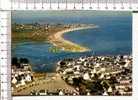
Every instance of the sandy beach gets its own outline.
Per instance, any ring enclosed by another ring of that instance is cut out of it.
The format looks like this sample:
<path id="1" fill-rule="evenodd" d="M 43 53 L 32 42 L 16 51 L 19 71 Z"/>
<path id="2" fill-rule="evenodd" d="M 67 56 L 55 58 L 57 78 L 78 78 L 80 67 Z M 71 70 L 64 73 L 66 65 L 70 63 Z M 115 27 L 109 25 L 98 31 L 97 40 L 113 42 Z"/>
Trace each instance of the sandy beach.
<path id="1" fill-rule="evenodd" d="M 90 49 L 86 47 L 80 45 L 72 42 L 63 38 L 63 34 L 73 31 L 87 29 L 97 28 L 99 26 L 94 25 L 92 26 L 88 25 L 88 26 L 72 27 L 72 28 L 65 29 L 61 31 L 55 33 L 51 35 L 50 35 L 49 39 L 50 43 L 51 43 L 55 46 L 63 50 L 73 52 L 81 52 L 90 51 Z"/>

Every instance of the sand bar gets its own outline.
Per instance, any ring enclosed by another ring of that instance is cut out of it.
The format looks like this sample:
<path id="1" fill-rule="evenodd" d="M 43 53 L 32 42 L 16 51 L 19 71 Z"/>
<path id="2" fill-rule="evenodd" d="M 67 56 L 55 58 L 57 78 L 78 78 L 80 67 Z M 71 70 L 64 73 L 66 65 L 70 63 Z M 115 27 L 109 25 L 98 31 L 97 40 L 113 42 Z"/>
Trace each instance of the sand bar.
<path id="1" fill-rule="evenodd" d="M 63 38 L 63 35 L 66 33 L 73 31 L 87 29 L 96 28 L 99 26 L 93 25 L 84 25 L 86 26 L 73 27 L 65 29 L 61 31 L 55 33 L 51 35 L 50 35 L 49 39 L 50 43 L 51 43 L 55 46 L 58 47 L 63 50 L 73 52 L 83 52 L 90 51 L 90 49 L 86 47 L 80 45 L 72 42 Z"/>

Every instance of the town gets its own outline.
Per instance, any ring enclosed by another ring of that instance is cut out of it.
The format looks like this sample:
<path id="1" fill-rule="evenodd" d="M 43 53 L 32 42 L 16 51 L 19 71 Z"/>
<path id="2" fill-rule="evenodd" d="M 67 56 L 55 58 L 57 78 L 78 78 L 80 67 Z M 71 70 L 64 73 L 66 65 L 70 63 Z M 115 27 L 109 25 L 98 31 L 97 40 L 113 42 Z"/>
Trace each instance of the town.
<path id="1" fill-rule="evenodd" d="M 80 95 L 122 95 L 131 95 L 132 93 L 132 57 L 130 56 L 125 55 L 123 56 L 95 56 L 85 57 L 81 57 L 77 59 L 66 59 L 58 63 L 57 72 L 60 73 L 61 76 L 63 80 L 64 80 L 69 84 L 73 86 L 79 91 Z"/>
<path id="2" fill-rule="evenodd" d="M 12 91 L 13 95 L 34 95 L 32 96 L 39 95 L 93 95 L 91 96 L 97 95 L 101 95 L 105 96 L 109 95 L 113 96 L 114 95 L 126 95 L 124 96 L 132 95 L 132 56 L 130 55 L 120 55 L 116 56 L 91 56 L 76 58 L 67 58 L 56 63 L 56 72 L 50 73 L 41 73 L 33 72 L 32 67 L 33 67 L 30 63 L 28 59 L 24 58 L 15 58 L 17 57 L 12 58 L 12 87 Z"/>

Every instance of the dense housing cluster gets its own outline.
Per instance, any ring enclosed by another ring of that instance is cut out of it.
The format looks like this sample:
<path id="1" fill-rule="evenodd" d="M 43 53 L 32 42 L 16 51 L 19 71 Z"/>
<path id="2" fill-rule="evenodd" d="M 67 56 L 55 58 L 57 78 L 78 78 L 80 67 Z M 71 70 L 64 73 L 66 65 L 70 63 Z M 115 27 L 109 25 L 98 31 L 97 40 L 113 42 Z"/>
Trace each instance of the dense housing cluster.
<path id="1" fill-rule="evenodd" d="M 78 95 L 80 94 L 78 92 L 74 90 L 75 91 L 68 89 L 55 89 L 54 91 L 42 89 L 40 90 L 32 90 L 30 93 L 30 95 L 37 96 L 47 96 L 45 95 L 50 96 L 57 95 L 62 96 L 66 95 L 68 96 L 75 95 L 73 96 Z"/>
<path id="2" fill-rule="evenodd" d="M 14 89 L 20 87 L 20 86 L 24 86 L 28 83 L 32 82 L 33 81 L 33 77 L 30 64 L 29 63 L 28 59 L 24 58 L 19 58 L 21 59 L 16 58 L 12 58 L 12 76 L 11 77 L 12 89 L 14 92 Z"/>
<path id="3" fill-rule="evenodd" d="M 69 84 L 75 87 L 76 89 L 79 93 L 79 95 L 131 95 L 132 93 L 132 56 L 126 55 L 122 56 L 118 55 L 120 56 L 95 56 L 85 57 L 81 57 L 77 59 L 72 59 L 74 58 L 69 59 L 65 59 L 61 61 L 58 62 L 57 72 L 61 75 L 62 79 L 66 81 Z"/>
<path id="4" fill-rule="evenodd" d="M 76 90 L 72 87 L 66 84 L 67 83 L 63 81 L 65 80 L 62 80 L 59 74 L 53 73 L 49 73 L 33 72 L 32 70 L 32 66 L 30 64 L 29 60 L 26 58 L 19 58 L 13 57 L 12 60 L 12 73 L 11 82 L 12 90 L 12 94 L 16 96 L 17 95 L 34 95 L 32 96 L 39 95 L 75 95 L 77 94 Z"/>
<path id="5" fill-rule="evenodd" d="M 32 67 L 29 62 L 28 59 L 24 58 L 20 58 L 20 59 L 16 58 L 12 58 L 12 75 L 11 79 L 12 85 L 12 91 L 14 95 L 21 95 L 19 94 L 26 95 L 132 95 L 132 56 L 128 55 L 120 56 L 121 55 L 117 56 L 94 56 L 75 58 L 67 58 L 63 60 L 58 62 L 57 65 L 56 73 L 37 73 L 32 71 L 31 68 Z"/>

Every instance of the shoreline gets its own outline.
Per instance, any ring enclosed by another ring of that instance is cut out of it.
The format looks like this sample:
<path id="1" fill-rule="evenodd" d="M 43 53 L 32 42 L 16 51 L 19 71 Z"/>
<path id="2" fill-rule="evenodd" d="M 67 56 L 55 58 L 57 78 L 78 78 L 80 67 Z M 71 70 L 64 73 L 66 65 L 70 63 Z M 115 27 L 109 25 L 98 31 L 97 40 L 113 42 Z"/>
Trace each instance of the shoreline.
<path id="1" fill-rule="evenodd" d="M 74 27 L 67 29 L 65 29 L 61 31 L 55 33 L 49 36 L 49 42 L 53 44 L 55 46 L 65 51 L 76 52 L 83 52 L 90 51 L 90 49 L 86 47 L 80 45 L 72 42 L 72 41 L 64 39 L 63 35 L 66 33 L 74 31 L 86 29 L 91 29 L 99 27 L 95 25 L 91 26 L 87 25 L 89 26 L 86 26 Z"/>

